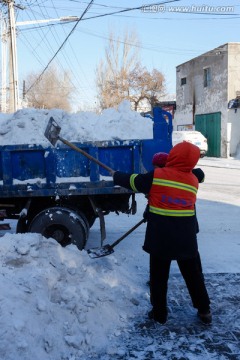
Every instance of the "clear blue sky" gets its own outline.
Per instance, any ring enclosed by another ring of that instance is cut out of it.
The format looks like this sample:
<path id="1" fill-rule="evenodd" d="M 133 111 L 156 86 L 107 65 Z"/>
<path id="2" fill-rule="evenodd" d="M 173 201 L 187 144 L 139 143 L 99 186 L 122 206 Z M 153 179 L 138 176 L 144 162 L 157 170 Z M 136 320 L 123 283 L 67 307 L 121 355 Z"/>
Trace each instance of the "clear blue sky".
<path id="1" fill-rule="evenodd" d="M 150 12 L 146 5 L 153 4 L 158 4 L 162 2 L 131 0 L 96 0 L 70 36 L 62 49 L 55 58 L 55 62 L 60 68 L 71 71 L 72 80 L 77 88 L 75 99 L 75 110 L 79 105 L 84 106 L 84 110 L 90 109 L 95 104 L 95 70 L 99 61 L 104 55 L 104 49 L 107 44 L 109 29 L 113 29 L 117 35 L 123 35 L 126 28 L 135 30 L 141 42 L 141 49 L 140 54 L 142 64 L 150 70 L 155 67 L 165 75 L 168 93 L 175 93 L 175 76 L 176 66 L 211 49 L 228 42 L 240 42 L 240 7 L 239 2 L 235 0 L 231 2 L 223 0 L 196 1 L 188 0 L 172 1 L 158 7 L 152 7 Z M 71 23 L 53 22 L 55 23 L 18 26 L 17 46 L 18 50 L 19 80 L 19 87 L 21 93 L 23 80 L 29 72 L 42 72 L 71 31 L 76 23 Z M 29 1 L 20 0 L 15 3 L 25 6 L 23 10 L 16 9 L 16 22 L 47 19 L 57 19 L 63 16 L 74 15 L 80 17 L 90 1 L 66 0 L 27 0 Z M 144 6 L 144 10 L 135 10 L 107 16 L 95 17 L 134 7 Z M 4 10 L 3 4 L 0 9 Z"/>

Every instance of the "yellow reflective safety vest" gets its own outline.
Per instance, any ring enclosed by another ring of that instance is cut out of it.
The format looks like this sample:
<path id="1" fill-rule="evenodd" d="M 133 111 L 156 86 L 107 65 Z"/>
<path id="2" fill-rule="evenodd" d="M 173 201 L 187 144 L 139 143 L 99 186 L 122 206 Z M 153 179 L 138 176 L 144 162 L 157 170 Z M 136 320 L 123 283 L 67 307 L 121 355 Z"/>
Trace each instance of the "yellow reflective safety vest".
<path id="1" fill-rule="evenodd" d="M 198 189 L 198 178 L 190 172 L 183 172 L 170 167 L 163 168 L 156 168 L 154 171 L 153 183 L 148 197 L 149 203 L 149 212 L 160 215 L 166 216 L 183 217 L 195 215 L 195 208 L 196 196 Z"/>

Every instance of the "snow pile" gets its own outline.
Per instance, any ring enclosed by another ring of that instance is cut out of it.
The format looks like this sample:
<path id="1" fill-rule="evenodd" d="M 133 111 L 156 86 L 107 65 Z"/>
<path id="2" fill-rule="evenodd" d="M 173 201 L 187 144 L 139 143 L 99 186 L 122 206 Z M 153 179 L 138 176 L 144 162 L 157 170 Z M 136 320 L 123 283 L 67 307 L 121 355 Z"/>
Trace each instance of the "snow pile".
<path id="1" fill-rule="evenodd" d="M 133 285 L 127 266 L 124 266 L 124 259 L 120 265 L 114 256 L 95 260 L 90 259 L 86 251 L 80 252 L 73 244 L 63 249 L 55 240 L 49 239 L 47 240 L 38 234 L 5 234 L 0 241 L 1 276 L 0 295 L 1 312 L 0 321 L 1 336 L 0 349 L 0 358 L 5 360 L 28 359 L 42 360 L 47 358 L 56 359 L 80 359 L 83 354 L 91 356 L 95 356 L 103 352 L 110 355 L 121 354 L 121 349 L 116 347 L 117 338 L 127 327 L 127 323 L 137 315 L 145 312 L 149 305 L 149 300 L 140 287 Z"/>
<path id="2" fill-rule="evenodd" d="M 119 105 L 117 109 L 112 108 L 104 110 L 101 115 L 91 112 L 81 112 L 73 114 L 68 113 L 62 110 L 22 109 L 13 114 L 0 114 L 0 145 L 33 144 L 49 146 L 49 141 L 43 136 L 48 122 L 51 116 L 61 126 L 61 136 L 70 141 L 77 142 L 109 140 L 124 139 L 147 139 L 153 137 L 152 124 L 152 119 L 142 117 L 139 113 L 131 110 L 130 102 L 125 100 Z"/>

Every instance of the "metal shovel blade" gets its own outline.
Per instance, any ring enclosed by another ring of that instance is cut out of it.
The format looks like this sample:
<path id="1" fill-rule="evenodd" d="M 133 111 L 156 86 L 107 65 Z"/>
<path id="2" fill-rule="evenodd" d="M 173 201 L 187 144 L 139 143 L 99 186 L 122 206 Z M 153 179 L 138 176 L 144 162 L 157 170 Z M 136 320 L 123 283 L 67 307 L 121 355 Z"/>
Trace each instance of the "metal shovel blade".
<path id="1" fill-rule="evenodd" d="M 88 249 L 87 251 L 90 257 L 93 258 L 97 258 L 109 255 L 113 253 L 114 252 L 113 248 L 117 245 L 131 233 L 138 227 L 145 222 L 147 221 L 144 218 L 140 221 L 130 229 L 118 239 L 113 243 L 110 245 L 111 244 L 107 244 L 99 248 Z"/>
<path id="2" fill-rule="evenodd" d="M 53 118 L 51 117 L 46 128 L 44 135 L 54 147 L 56 143 L 59 140 L 65 144 L 66 145 L 79 152 L 83 155 L 87 157 L 89 160 L 94 162 L 99 165 L 105 169 L 112 175 L 114 172 L 114 170 L 110 168 L 110 167 L 100 161 L 96 158 L 86 152 L 82 149 L 74 145 L 74 144 L 63 138 L 59 135 L 61 130 L 61 128 Z"/>
<path id="3" fill-rule="evenodd" d="M 87 251 L 90 258 L 98 258 L 102 257 L 107 256 L 113 253 L 114 251 L 112 246 L 108 244 L 107 244 L 100 248 L 96 248 L 88 249 Z"/>
<path id="4" fill-rule="evenodd" d="M 53 146 L 55 146 L 57 141 L 58 141 L 61 128 L 53 118 L 52 116 L 49 120 L 48 124 L 45 131 L 44 135 L 49 141 Z"/>

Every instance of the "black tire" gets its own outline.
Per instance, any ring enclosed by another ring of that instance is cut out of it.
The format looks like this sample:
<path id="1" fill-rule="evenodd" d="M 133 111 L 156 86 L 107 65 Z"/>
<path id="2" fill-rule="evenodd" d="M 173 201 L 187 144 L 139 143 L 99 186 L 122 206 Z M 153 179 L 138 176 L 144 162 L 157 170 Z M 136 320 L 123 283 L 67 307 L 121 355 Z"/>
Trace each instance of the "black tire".
<path id="1" fill-rule="evenodd" d="M 79 250 L 83 249 L 86 243 L 88 237 L 88 233 L 89 227 L 86 219 L 84 215 L 71 209 L 59 207 L 52 207 L 42 211 L 34 217 L 29 226 L 28 232 L 37 233 L 43 234 L 42 235 L 47 238 L 54 238 L 58 243 L 64 247 L 70 244 L 73 244 L 77 246 Z"/>

